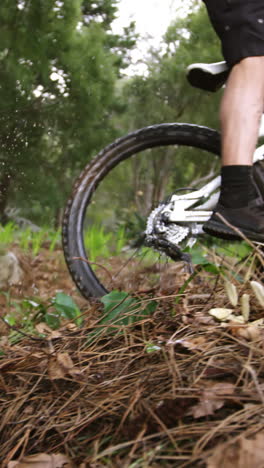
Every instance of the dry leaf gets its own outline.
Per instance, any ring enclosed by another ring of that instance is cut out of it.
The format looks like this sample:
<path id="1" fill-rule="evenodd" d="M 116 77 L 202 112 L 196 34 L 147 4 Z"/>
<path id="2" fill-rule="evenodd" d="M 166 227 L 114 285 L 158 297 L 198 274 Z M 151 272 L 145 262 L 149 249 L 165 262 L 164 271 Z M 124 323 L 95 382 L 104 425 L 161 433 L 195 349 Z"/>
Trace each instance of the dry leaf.
<path id="1" fill-rule="evenodd" d="M 241 324 L 245 324 L 245 318 L 241 315 L 237 316 L 233 316 L 233 314 L 230 320 L 234 323 Z"/>
<path id="2" fill-rule="evenodd" d="M 74 323 L 70 322 L 71 323 L 67 323 L 65 328 L 70 331 L 74 331 L 78 330 L 78 326 Z"/>
<path id="3" fill-rule="evenodd" d="M 203 398 L 197 405 L 196 405 L 192 408 L 191 413 L 192 415 L 195 419 L 200 418 L 206 416 L 213 415 L 216 411 L 224 406 L 224 400 L 207 399 L 205 394 Z"/>
<path id="4" fill-rule="evenodd" d="M 66 370 L 71 370 L 74 366 L 73 362 L 71 358 L 68 353 L 58 353 L 57 356 L 57 360 L 60 365 Z"/>
<path id="5" fill-rule="evenodd" d="M 51 380 L 61 379 L 66 377 L 66 375 L 69 375 L 73 377 L 78 376 L 82 373 L 77 369 L 75 368 L 72 360 L 68 353 L 59 353 L 55 356 L 57 357 L 53 357 L 49 360 L 48 369 L 48 373 Z"/>
<path id="6" fill-rule="evenodd" d="M 246 323 L 249 319 L 250 311 L 250 296 L 247 294 L 243 294 L 241 300 L 241 306 L 242 314 Z"/>
<path id="7" fill-rule="evenodd" d="M 56 357 L 54 359 L 54 357 L 50 359 L 48 365 L 48 373 L 49 377 L 51 380 L 62 379 L 66 376 L 67 373 L 59 364 Z"/>
<path id="8" fill-rule="evenodd" d="M 56 339 L 61 337 L 62 336 L 60 332 L 58 330 L 54 330 L 49 327 L 46 323 L 42 322 L 40 323 L 38 323 L 35 327 L 37 331 L 41 334 L 49 335 L 48 336 L 48 338 L 51 339 Z"/>
<path id="9" fill-rule="evenodd" d="M 204 390 L 200 399 L 199 403 L 191 408 L 191 413 L 194 418 L 198 418 L 214 414 L 214 412 L 223 407 L 225 403 L 225 396 L 232 395 L 234 392 L 235 388 L 234 384 L 222 382 L 224 383 L 217 383 L 212 385 Z"/>
<path id="10" fill-rule="evenodd" d="M 259 326 L 264 325 L 264 318 L 262 318 L 257 320 L 256 320 L 252 322 L 251 321 L 251 325 L 255 325 Z"/>
<path id="11" fill-rule="evenodd" d="M 253 291 L 255 295 L 256 298 L 261 306 L 264 307 L 264 286 L 260 283 L 256 281 L 251 281 L 250 283 Z"/>
<path id="12" fill-rule="evenodd" d="M 233 317 L 232 312 L 233 314 L 233 310 L 232 309 L 220 308 L 214 308 L 209 311 L 209 314 L 215 318 L 220 321 L 224 321 L 228 320 Z"/>
<path id="13" fill-rule="evenodd" d="M 200 349 L 202 350 L 204 349 L 206 344 L 208 345 L 208 340 L 204 337 L 201 336 L 196 338 L 190 339 L 185 339 L 169 340 L 167 343 L 167 345 L 176 345 L 178 344 L 184 347 L 185 348 L 192 350 Z"/>
<path id="14" fill-rule="evenodd" d="M 7 468 L 29 468 L 27 467 L 36 468 L 72 468 L 75 466 L 71 462 L 67 456 L 61 454 L 51 455 L 40 453 L 42 454 L 38 454 L 24 457 L 19 461 L 10 461 L 7 466 Z"/>
<path id="15" fill-rule="evenodd" d="M 263 448 L 264 444 L 264 431 L 257 433 L 253 439 L 242 438 L 235 444 L 230 445 L 229 443 L 219 445 L 215 450 L 214 454 L 207 460 L 207 468 L 264 468 L 264 452 Z"/>
<path id="16" fill-rule="evenodd" d="M 231 304 L 235 307 L 237 306 L 238 302 L 238 295 L 237 291 L 236 286 L 229 281 L 225 281 L 225 290 L 228 298 Z"/>
<path id="17" fill-rule="evenodd" d="M 242 327 L 238 327 L 236 326 L 232 327 L 232 323 L 230 324 L 230 328 L 233 335 L 245 338 L 249 341 L 255 341 L 261 338 L 262 332 L 261 325 L 263 325 L 264 321 L 264 319 L 258 319 L 260 320 L 253 321 Z"/>
<path id="18" fill-rule="evenodd" d="M 250 327 L 243 328 L 239 328 L 237 334 L 237 336 L 244 338 L 249 341 L 255 341 L 259 339 L 261 335 L 261 331 L 260 331 L 259 327 L 255 326 L 248 326 Z"/>

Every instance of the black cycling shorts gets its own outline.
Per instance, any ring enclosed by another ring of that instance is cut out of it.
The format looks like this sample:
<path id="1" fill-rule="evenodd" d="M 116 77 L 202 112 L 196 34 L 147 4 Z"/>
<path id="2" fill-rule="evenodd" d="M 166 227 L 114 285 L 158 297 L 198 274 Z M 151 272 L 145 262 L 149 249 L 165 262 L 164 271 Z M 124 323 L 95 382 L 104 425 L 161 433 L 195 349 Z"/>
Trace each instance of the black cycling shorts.
<path id="1" fill-rule="evenodd" d="M 222 43 L 222 51 L 225 59 L 230 67 L 247 57 L 258 56 L 264 56 L 264 0 L 203 0 L 206 5 L 212 24 Z"/>

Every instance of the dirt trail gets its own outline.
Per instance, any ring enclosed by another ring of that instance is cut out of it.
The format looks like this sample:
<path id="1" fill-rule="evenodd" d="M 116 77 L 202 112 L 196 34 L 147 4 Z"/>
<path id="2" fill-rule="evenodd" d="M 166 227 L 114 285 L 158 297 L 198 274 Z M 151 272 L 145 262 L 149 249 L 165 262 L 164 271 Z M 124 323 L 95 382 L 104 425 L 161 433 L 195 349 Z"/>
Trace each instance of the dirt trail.
<path id="1" fill-rule="evenodd" d="M 9 292 L 10 296 L 13 300 L 19 300 L 25 298 L 39 298 L 44 302 L 55 296 L 56 292 L 63 291 L 72 296 L 82 307 L 86 302 L 78 293 L 66 267 L 63 255 L 61 249 L 57 249 L 51 252 L 47 249 L 41 249 L 37 256 L 33 257 L 32 255 L 23 253 L 18 247 L 14 246 L 8 250 L 14 253 L 19 261 L 19 264 L 23 272 L 20 284 L 11 286 L 4 288 L 5 292 Z M 0 295 L 2 308 L 6 302 L 5 297 Z"/>

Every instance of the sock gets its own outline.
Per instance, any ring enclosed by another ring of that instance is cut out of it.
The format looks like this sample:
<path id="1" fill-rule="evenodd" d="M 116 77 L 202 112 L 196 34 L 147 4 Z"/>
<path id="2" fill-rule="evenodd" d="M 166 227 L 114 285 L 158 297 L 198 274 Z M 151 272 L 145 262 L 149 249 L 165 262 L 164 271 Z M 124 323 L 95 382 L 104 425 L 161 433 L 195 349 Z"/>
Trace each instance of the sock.
<path id="1" fill-rule="evenodd" d="M 248 165 L 232 165 L 228 166 L 223 166 L 221 170 L 221 175 L 222 179 L 221 186 L 220 197 L 219 201 L 224 207 L 229 208 L 241 208 L 247 205 L 250 201 L 255 199 L 257 196 L 257 192 L 253 180 L 253 171 L 252 166 Z"/>

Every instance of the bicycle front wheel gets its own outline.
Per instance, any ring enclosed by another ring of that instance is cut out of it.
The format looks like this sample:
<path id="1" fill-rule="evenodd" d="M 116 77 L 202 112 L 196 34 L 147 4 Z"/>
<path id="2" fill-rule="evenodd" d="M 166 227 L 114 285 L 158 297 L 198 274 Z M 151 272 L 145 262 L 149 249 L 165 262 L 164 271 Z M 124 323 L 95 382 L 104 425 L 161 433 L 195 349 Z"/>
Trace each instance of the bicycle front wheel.
<path id="1" fill-rule="evenodd" d="M 89 298 L 93 297 L 98 298 L 106 294 L 109 290 L 118 289 L 129 291 L 146 291 L 153 290 L 162 294 L 172 293 L 176 285 L 176 275 L 175 264 L 141 243 L 142 234 L 145 228 L 145 221 L 153 208 L 167 195 L 182 187 L 199 187 L 206 178 L 207 173 L 215 174 L 219 169 L 220 141 L 219 133 L 209 128 L 186 124 L 162 124 L 141 129 L 119 139 L 101 151 L 98 155 L 84 170 L 76 182 L 71 196 L 66 207 L 63 222 L 63 249 L 69 271 L 76 285 L 84 297 Z"/>

